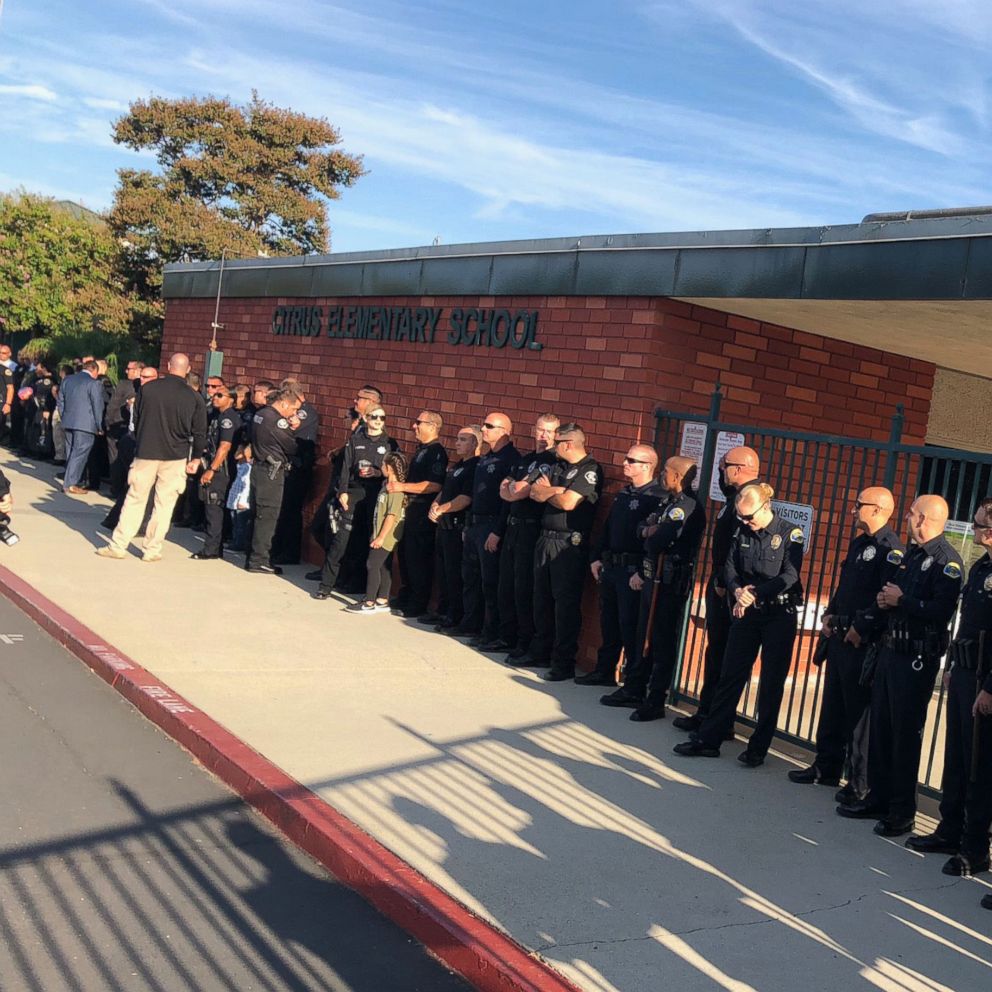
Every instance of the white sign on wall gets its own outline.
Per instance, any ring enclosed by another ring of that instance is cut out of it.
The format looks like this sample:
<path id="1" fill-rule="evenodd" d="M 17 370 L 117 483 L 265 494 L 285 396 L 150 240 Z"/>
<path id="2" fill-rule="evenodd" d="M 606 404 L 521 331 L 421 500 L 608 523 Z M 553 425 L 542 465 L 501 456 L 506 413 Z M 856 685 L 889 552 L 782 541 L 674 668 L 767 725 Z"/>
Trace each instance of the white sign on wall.
<path id="1" fill-rule="evenodd" d="M 702 423 L 687 421 L 683 423 L 679 454 L 692 459 L 697 464 L 697 472 L 692 484 L 692 489 L 698 492 L 700 474 L 708 426 Z"/>
<path id="2" fill-rule="evenodd" d="M 802 530 L 806 547 L 808 548 L 811 540 L 814 508 L 810 505 L 773 500 L 771 504 L 773 510 L 783 520 Z"/>

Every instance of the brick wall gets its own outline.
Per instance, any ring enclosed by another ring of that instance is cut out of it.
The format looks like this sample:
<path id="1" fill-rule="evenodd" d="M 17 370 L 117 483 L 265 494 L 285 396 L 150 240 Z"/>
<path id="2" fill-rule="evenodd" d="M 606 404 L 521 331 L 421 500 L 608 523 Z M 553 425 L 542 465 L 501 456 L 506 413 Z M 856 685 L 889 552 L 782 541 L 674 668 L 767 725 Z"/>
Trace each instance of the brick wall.
<path id="1" fill-rule="evenodd" d="M 225 378 L 232 383 L 293 375 L 307 386 L 322 418 L 322 447 L 326 450 L 342 443 L 341 415 L 361 383 L 372 382 L 385 392 L 388 428 L 408 450 L 414 445 L 408 423 L 424 407 L 437 409 L 445 419 L 444 439 L 449 445 L 461 424 L 482 421 L 486 413 L 499 409 L 515 420 L 518 447 L 527 448 L 532 422 L 544 411 L 580 422 L 588 433 L 591 451 L 604 463 L 612 490 L 619 486 L 621 459 L 630 442 L 653 437 L 653 412 L 657 407 L 705 414 L 716 378 L 726 387 L 721 418 L 731 422 L 883 439 L 888 437 L 894 404 L 905 404 L 905 440 L 920 443 L 925 436 L 935 369 L 928 363 L 664 298 L 636 297 L 458 297 L 314 300 L 278 299 L 232 299 L 221 301 L 219 344 L 225 354 Z M 539 311 L 539 351 L 449 345 L 440 334 L 435 344 L 276 336 L 270 326 L 275 307 L 296 305 L 436 306 L 448 314 L 453 306 Z M 214 300 L 168 300 L 163 354 L 186 350 L 200 369 L 213 317 Z M 589 595 L 583 654 L 588 661 L 597 642 L 593 605 Z"/>

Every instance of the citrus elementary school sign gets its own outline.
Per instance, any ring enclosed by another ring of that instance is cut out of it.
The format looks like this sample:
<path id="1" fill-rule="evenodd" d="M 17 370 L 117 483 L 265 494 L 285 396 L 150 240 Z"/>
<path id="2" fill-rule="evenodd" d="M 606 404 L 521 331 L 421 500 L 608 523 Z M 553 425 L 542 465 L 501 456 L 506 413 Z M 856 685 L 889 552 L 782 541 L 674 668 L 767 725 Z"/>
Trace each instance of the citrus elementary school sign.
<path id="1" fill-rule="evenodd" d="M 287 336 L 340 338 L 382 342 L 393 341 L 431 345 L 442 342 L 458 346 L 524 349 L 539 351 L 544 347 L 537 339 L 538 311 L 510 311 L 505 309 L 453 308 L 444 321 L 442 307 L 380 306 L 281 306 L 274 309 L 271 328 L 275 335 Z"/>

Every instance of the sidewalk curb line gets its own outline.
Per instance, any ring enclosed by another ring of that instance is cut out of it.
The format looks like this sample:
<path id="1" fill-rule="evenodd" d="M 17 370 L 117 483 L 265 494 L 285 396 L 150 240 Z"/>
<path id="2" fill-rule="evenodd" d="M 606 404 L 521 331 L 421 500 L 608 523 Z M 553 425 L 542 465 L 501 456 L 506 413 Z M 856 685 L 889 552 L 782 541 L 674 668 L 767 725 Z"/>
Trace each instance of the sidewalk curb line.
<path id="1" fill-rule="evenodd" d="M 271 822 L 294 843 L 317 860 L 340 881 L 353 889 L 384 915 L 424 945 L 430 953 L 482 992 L 580 992 L 579 988 L 501 931 L 470 911 L 324 801 L 257 752 L 11 571 L 0 565 L 0 591 L 25 613 Z"/>

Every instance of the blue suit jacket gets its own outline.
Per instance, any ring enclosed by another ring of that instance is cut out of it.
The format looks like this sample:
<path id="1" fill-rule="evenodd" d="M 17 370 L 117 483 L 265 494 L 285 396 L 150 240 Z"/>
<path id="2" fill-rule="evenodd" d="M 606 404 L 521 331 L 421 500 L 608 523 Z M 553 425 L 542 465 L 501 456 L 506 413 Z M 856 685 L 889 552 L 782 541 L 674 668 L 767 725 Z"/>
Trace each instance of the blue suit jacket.
<path id="1" fill-rule="evenodd" d="M 81 430 L 96 434 L 102 430 L 103 417 L 105 404 L 105 394 L 100 381 L 91 377 L 88 372 L 82 371 L 65 378 L 59 391 L 57 405 L 62 421 L 63 428 L 67 430 Z"/>

